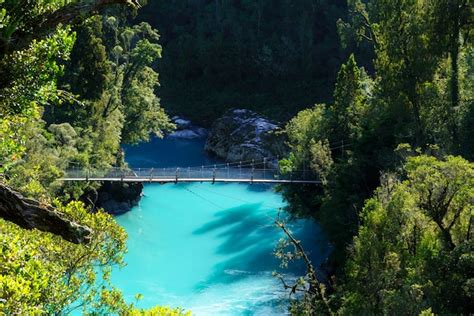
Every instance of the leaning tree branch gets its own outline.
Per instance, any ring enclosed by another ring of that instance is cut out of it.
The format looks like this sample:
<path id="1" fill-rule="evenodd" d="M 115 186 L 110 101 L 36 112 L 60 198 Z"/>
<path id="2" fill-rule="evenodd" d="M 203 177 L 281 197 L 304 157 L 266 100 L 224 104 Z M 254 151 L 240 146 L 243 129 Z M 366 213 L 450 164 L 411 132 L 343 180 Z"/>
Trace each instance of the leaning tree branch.
<path id="1" fill-rule="evenodd" d="M 370 36 L 364 35 L 366 34 L 361 34 L 363 38 L 373 43 L 375 47 L 375 48 L 379 47 L 379 43 L 376 32 L 374 30 L 367 13 L 365 10 L 356 7 L 355 9 L 350 9 L 349 12 L 353 15 L 359 16 L 362 20 L 362 24 L 368 31 L 370 35 Z"/>
<path id="2" fill-rule="evenodd" d="M 274 224 L 278 227 L 281 228 L 290 241 L 301 255 L 306 265 L 307 269 L 307 275 L 310 281 L 310 291 L 314 290 L 321 301 L 322 301 L 327 314 L 332 315 L 333 313 L 328 300 L 325 294 L 321 284 L 318 279 L 315 270 L 300 241 L 295 238 L 292 233 L 288 230 L 283 222 L 277 219 Z M 288 285 L 284 283 L 285 289 L 288 289 Z M 290 287 L 293 291 L 297 288 L 295 287 Z"/>
<path id="3" fill-rule="evenodd" d="M 77 244 L 82 243 L 87 243 L 90 241 L 91 229 L 85 226 L 80 225 L 67 219 L 63 214 L 49 205 L 45 205 L 35 200 L 29 199 L 24 197 L 19 193 L 4 184 L 0 183 L 0 217 L 16 224 L 25 229 L 37 229 L 43 231 L 52 233 L 60 236 L 66 240 Z"/>

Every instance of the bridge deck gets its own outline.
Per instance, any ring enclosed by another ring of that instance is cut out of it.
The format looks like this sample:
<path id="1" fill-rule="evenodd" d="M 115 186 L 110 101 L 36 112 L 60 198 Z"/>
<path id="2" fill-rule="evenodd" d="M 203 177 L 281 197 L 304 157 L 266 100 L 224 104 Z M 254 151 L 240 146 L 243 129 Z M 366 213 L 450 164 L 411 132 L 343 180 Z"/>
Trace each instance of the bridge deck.
<path id="1" fill-rule="evenodd" d="M 287 183 L 314 184 L 319 184 L 322 182 L 318 179 L 314 179 L 314 175 L 306 171 L 292 172 L 288 174 L 282 174 L 279 169 L 273 169 L 265 168 L 261 169 L 251 168 L 231 167 L 217 168 L 190 168 L 136 168 L 132 169 L 110 168 L 105 170 L 73 168 L 68 170 L 61 180 L 66 181 L 99 181 L 122 182 L 165 183 L 188 182 L 253 183 L 268 183 L 283 184 Z"/>
<path id="2" fill-rule="evenodd" d="M 252 179 L 250 178 L 246 179 L 218 178 L 177 178 L 156 178 L 134 177 L 126 177 L 122 178 L 116 177 L 95 177 L 91 178 L 81 177 L 73 177 L 69 178 L 67 177 L 59 180 L 71 182 L 72 181 L 76 182 L 79 181 L 94 181 L 117 182 L 130 182 L 153 183 L 188 183 L 195 182 L 226 183 L 257 183 L 280 184 L 298 183 L 301 184 L 320 184 L 321 182 L 317 180 L 306 180 L 274 179 Z"/>

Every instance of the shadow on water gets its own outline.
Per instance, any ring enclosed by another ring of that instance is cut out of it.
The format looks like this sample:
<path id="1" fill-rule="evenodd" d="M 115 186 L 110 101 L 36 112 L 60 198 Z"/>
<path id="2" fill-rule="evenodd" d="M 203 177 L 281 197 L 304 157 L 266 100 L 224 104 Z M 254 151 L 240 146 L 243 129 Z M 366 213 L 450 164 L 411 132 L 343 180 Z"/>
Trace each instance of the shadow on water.
<path id="1" fill-rule="evenodd" d="M 274 185 L 268 184 L 251 184 L 247 186 L 247 190 L 252 191 L 250 192 L 255 192 L 259 193 L 260 192 L 264 192 L 269 191 L 273 189 Z"/>
<path id="2" fill-rule="evenodd" d="M 279 266 L 279 262 L 273 253 L 277 242 L 284 234 L 274 225 L 275 213 L 268 209 L 263 209 L 261 203 L 243 204 L 237 207 L 224 210 L 215 214 L 215 219 L 192 232 L 198 235 L 216 233 L 221 242 L 215 253 L 226 255 L 231 257 L 214 265 L 213 271 L 207 280 L 197 285 L 197 289 L 202 289 L 213 283 L 220 283 L 227 284 L 241 280 L 248 277 L 264 274 L 270 275 L 274 270 L 287 274 L 301 275 L 306 271 L 303 262 L 294 262 L 289 269 L 282 270 Z M 328 247 L 319 247 L 315 242 L 314 237 L 321 234 L 314 231 L 314 224 L 310 227 L 304 227 L 295 233 L 305 246 L 312 245 L 313 249 L 308 249 L 311 259 L 316 265 L 320 264 L 327 251 L 323 249 Z"/>
<path id="3" fill-rule="evenodd" d="M 128 267 L 114 276 L 132 302 L 135 293 L 142 293 L 146 296 L 139 306 L 150 307 L 158 301 L 177 306 L 188 307 L 198 315 L 222 314 L 227 315 L 270 315 L 287 314 L 286 301 L 280 304 L 282 297 L 287 298 L 279 281 L 271 276 L 272 271 L 279 270 L 279 261 L 273 255 L 275 246 L 284 233 L 273 224 L 280 208 L 286 205 L 279 194 L 274 192 L 274 186 L 262 184 L 202 184 L 180 183 L 176 185 L 170 183 L 164 186 L 159 184 L 146 184 L 145 196 L 136 210 L 118 217 L 131 237 L 128 241 L 130 251 L 127 256 Z M 160 139 L 153 138 L 151 142 L 135 147 L 125 146 L 128 165 L 138 168 L 212 165 L 219 162 L 203 153 L 204 140 L 192 140 Z M 323 236 L 318 225 L 308 220 L 287 224 L 301 242 L 317 267 L 326 256 L 328 247 L 323 241 L 318 244 L 317 238 Z M 289 278 L 301 275 L 305 272 L 304 264 L 300 262 L 282 271 Z M 167 240 L 172 236 L 172 244 Z"/>
<path id="4" fill-rule="evenodd" d="M 222 211 L 216 214 L 216 219 L 204 225 L 192 233 L 197 234 L 204 234 L 219 230 L 218 238 L 222 239 L 222 243 L 216 250 L 217 254 L 229 255 L 239 253 L 247 250 L 252 247 L 257 247 L 261 244 L 268 244 L 268 240 L 272 239 L 270 234 L 275 230 L 271 222 L 271 218 L 268 218 L 262 215 L 258 215 L 254 214 L 255 209 L 260 209 L 261 203 L 245 204 L 240 206 Z"/>

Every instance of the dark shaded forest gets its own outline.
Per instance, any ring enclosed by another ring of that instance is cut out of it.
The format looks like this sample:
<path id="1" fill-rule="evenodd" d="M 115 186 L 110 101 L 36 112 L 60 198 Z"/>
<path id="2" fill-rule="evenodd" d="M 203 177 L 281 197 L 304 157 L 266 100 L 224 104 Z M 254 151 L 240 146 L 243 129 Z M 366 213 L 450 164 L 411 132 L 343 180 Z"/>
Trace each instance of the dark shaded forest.
<path id="1" fill-rule="evenodd" d="M 253 109 L 279 120 L 288 120 L 300 110 L 316 103 L 328 101 L 332 98 L 332 90 L 338 69 L 346 59 L 350 51 L 363 52 L 364 60 L 369 60 L 370 48 L 361 49 L 351 40 L 344 49 L 338 36 L 337 20 L 347 18 L 348 8 L 345 0 L 310 1 L 266 0 L 253 1 L 209 0 L 188 0 L 184 1 L 152 1 L 140 11 L 137 20 L 149 23 L 161 33 L 160 42 L 163 47 L 163 57 L 156 63 L 160 77 L 160 86 L 157 91 L 162 103 L 168 110 L 208 124 L 226 109 L 233 107 L 243 107 Z"/>

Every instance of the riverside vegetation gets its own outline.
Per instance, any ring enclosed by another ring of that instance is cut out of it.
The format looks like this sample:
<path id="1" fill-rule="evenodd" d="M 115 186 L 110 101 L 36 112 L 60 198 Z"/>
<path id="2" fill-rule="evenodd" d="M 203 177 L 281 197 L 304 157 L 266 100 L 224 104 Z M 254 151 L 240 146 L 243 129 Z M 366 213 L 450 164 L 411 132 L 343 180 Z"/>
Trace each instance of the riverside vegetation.
<path id="1" fill-rule="evenodd" d="M 318 283 L 315 276 L 303 277 L 291 291 L 302 290 L 304 294 L 293 301 L 292 314 L 468 314 L 474 312 L 474 242 L 472 237 L 474 208 L 474 101 L 474 4 L 472 0 L 425 0 L 271 1 L 183 1 L 153 2 L 135 19 L 140 2 L 125 0 L 0 0 L 0 172 L 2 176 L 0 203 L 14 201 L 11 188 L 23 194 L 21 207 L 37 200 L 36 208 L 49 213 L 54 204 L 56 220 L 71 226 L 71 235 L 82 227 L 88 237 L 70 242 L 48 231 L 54 228 L 21 217 L 11 221 L 9 209 L 1 208 L 0 233 L 0 308 L 4 314 L 63 314 L 76 307 L 89 314 L 182 314 L 183 310 L 160 307 L 145 311 L 126 303 L 109 278 L 112 265 L 123 265 L 126 234 L 110 215 L 90 211 L 90 206 L 78 201 L 86 193 L 97 189 L 97 184 L 62 184 L 58 180 L 67 167 L 100 168 L 125 165 L 120 146 L 148 140 L 151 134 L 160 135 L 173 128 L 155 92 L 163 93 L 164 101 L 173 103 L 173 110 L 205 121 L 209 113 L 216 113 L 217 106 L 247 103 L 282 120 L 314 102 L 327 102 L 301 111 L 285 126 L 291 153 L 279 163 L 284 172 L 308 166 L 323 182 L 323 186 L 280 187 L 294 216 L 313 217 L 320 222 L 334 248 L 327 266 L 327 283 Z M 149 23 L 158 23 L 164 34 L 165 55 L 162 63 L 158 32 Z M 281 249 L 276 252 L 284 261 L 305 255 L 299 246 L 294 257 Z M 158 69 L 162 74 L 163 87 L 158 89 Z M 155 21 L 151 12 L 159 12 L 161 18 Z M 336 81 L 332 97 L 327 91 Z M 299 244 L 282 242 L 281 247 Z"/>
<path id="2" fill-rule="evenodd" d="M 332 268 L 329 282 L 319 291 L 310 288 L 303 299 L 294 303 L 293 312 L 300 313 L 359 314 L 363 315 L 468 314 L 474 312 L 474 242 L 472 229 L 474 210 L 474 165 L 473 136 L 474 100 L 474 50 L 472 45 L 474 10 L 473 1 L 349 1 L 350 19 L 338 22 L 341 38 L 351 37 L 372 44 L 374 72 L 369 74 L 358 65 L 353 54 L 339 71 L 332 102 L 304 110 L 289 122 L 286 129 L 292 151 L 289 158 L 281 161 L 281 167 L 293 170 L 307 164 L 324 182 L 323 187 L 286 187 L 282 189 L 290 204 L 291 212 L 296 216 L 312 216 L 320 222 L 332 243 L 334 252 L 328 265 Z"/>
<path id="3" fill-rule="evenodd" d="M 153 91 L 159 76 L 150 66 L 161 53 L 157 32 L 144 23 L 130 27 L 125 20 L 136 11 L 136 5 L 127 1 L 41 1 L 1 0 L 0 8 L 0 171 L 6 184 L 22 192 L 25 196 L 39 200 L 41 205 L 52 204 L 62 213 L 65 219 L 88 227 L 90 232 L 88 240 L 75 244 L 49 233 L 36 230 L 25 230 L 5 220 L 0 221 L 1 246 L 0 255 L 0 311 L 6 315 L 65 314 L 74 309 L 93 315 L 117 313 L 125 315 L 181 315 L 183 311 L 159 307 L 144 311 L 126 303 L 120 292 L 110 284 L 110 272 L 113 265 L 122 265 L 125 248 L 126 233 L 110 216 L 102 212 L 90 213 L 82 202 L 73 201 L 92 188 L 78 184 L 63 187 L 57 180 L 67 166 L 104 167 L 123 164 L 120 148 L 121 143 L 134 143 L 173 127 L 164 113 Z M 6 188 L 2 185 L 1 204 L 6 203 Z"/>

